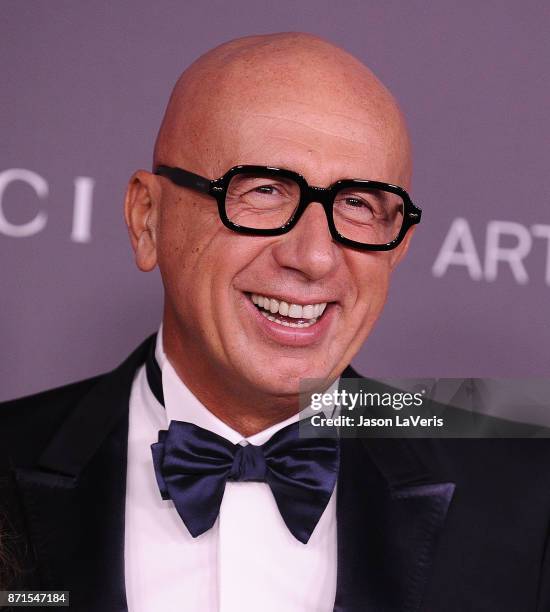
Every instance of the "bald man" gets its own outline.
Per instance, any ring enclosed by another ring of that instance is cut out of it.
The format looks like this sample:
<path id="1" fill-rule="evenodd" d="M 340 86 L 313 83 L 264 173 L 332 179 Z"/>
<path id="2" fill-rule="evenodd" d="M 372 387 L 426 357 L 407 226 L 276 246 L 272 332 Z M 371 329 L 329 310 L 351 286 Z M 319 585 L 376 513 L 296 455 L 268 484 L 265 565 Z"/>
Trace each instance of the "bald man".
<path id="1" fill-rule="evenodd" d="M 542 442 L 302 439 L 298 434 L 300 382 L 313 379 L 334 390 L 342 377 L 358 376 L 347 366 L 371 331 L 386 301 L 391 272 L 404 256 L 421 213 L 410 199 L 411 159 L 409 140 L 402 115 L 392 95 L 361 62 L 325 41 L 300 33 L 238 39 L 208 52 L 185 71 L 174 88 L 155 145 L 153 172 L 138 170 L 129 181 L 124 212 L 138 268 L 144 271 L 159 269 L 165 289 L 161 332 L 146 341 L 114 372 L 1 407 L 3 503 L 20 538 L 20 587 L 70 589 L 72 609 L 102 611 L 299 612 L 336 610 L 349 612 L 536 611 L 550 610 L 546 533 L 550 514 L 550 476 L 534 467 L 548 461 L 548 445 Z"/>

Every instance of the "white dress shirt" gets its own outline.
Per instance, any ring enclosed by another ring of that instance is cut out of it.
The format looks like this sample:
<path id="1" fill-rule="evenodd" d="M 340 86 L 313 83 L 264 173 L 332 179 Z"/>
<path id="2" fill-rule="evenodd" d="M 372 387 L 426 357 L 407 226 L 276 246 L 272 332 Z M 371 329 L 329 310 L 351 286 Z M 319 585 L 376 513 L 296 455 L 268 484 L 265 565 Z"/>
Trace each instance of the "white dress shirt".
<path id="1" fill-rule="evenodd" d="M 280 429 L 298 419 L 296 415 L 246 439 L 215 416 L 197 399 L 178 377 L 162 350 L 162 328 L 157 337 L 156 357 L 161 369 L 165 408 L 158 402 L 149 387 L 144 366 L 136 373 L 130 398 L 125 526 L 125 579 L 129 612 L 328 612 L 333 610 L 336 588 L 337 543 L 335 490 L 308 543 L 304 545 L 290 533 L 279 512 L 269 486 L 260 482 L 227 482 L 219 516 L 213 528 L 196 538 L 191 536 L 178 514 L 171 500 L 162 500 L 155 477 L 150 445 L 158 441 L 158 430 L 167 429 L 170 420 L 186 421 L 218 434 L 233 443 L 263 444 Z"/>

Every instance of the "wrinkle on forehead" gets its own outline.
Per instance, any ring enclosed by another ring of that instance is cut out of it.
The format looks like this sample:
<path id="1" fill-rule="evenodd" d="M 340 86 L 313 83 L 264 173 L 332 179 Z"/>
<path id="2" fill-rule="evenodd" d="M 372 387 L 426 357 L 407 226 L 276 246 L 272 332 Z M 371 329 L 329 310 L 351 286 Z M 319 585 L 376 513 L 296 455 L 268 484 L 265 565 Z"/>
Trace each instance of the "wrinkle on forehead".
<path id="1" fill-rule="evenodd" d="M 269 129 L 271 123 L 275 128 L 278 122 L 288 124 L 292 124 L 299 130 L 317 131 L 327 136 L 332 136 L 342 140 L 348 141 L 354 144 L 359 144 L 363 141 L 354 134 L 360 133 L 365 126 L 354 117 L 349 115 L 335 113 L 331 114 L 331 122 L 327 124 L 326 117 L 322 117 L 314 112 L 309 112 L 307 117 L 299 118 L 294 118 L 278 114 L 256 114 L 255 117 L 264 119 L 266 124 L 266 129 Z M 246 129 L 247 117 L 244 117 L 241 125 Z M 340 124 L 345 124 L 346 130 L 343 131 Z M 352 129 L 355 123 L 356 130 Z"/>
<path id="2" fill-rule="evenodd" d="M 249 132 L 248 124 L 257 127 L 264 119 L 266 132 L 276 131 L 277 121 L 295 127 L 297 132 L 313 134 L 317 132 L 343 141 L 347 139 L 353 145 L 368 141 L 374 149 L 384 149 L 396 158 L 396 163 L 406 175 L 410 175 L 410 146 L 404 119 L 393 97 L 367 67 L 342 49 L 309 34 L 289 33 L 243 38 L 223 44 L 202 56 L 181 75 L 173 91 L 155 144 L 154 163 L 181 165 L 195 171 L 212 172 L 214 168 L 224 168 L 226 161 L 220 157 L 220 150 L 227 151 L 234 147 L 235 133 L 239 131 Z"/>

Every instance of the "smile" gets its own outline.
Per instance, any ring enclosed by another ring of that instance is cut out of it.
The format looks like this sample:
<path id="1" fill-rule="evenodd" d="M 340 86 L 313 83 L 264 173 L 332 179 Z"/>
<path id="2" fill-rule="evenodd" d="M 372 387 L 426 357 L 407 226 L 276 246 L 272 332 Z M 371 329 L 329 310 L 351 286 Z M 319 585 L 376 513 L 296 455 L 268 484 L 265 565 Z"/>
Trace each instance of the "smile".
<path id="1" fill-rule="evenodd" d="M 301 328 L 306 328 L 315 324 L 322 315 L 327 305 L 326 302 L 304 305 L 289 303 L 285 301 L 256 294 L 251 294 L 250 299 L 255 304 L 262 315 L 267 319 L 278 324 L 286 327 Z"/>

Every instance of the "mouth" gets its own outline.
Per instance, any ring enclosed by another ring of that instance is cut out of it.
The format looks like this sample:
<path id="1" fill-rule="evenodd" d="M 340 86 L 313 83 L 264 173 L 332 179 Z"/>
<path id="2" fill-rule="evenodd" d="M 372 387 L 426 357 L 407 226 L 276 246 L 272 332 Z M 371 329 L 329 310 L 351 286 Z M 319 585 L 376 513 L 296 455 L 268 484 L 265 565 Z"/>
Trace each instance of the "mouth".
<path id="1" fill-rule="evenodd" d="M 309 328 L 317 323 L 323 316 L 328 304 L 327 302 L 320 302 L 303 305 L 302 304 L 292 303 L 279 299 L 254 293 L 249 295 L 249 298 L 256 307 L 261 315 L 270 321 L 284 327 L 299 329 Z"/>

